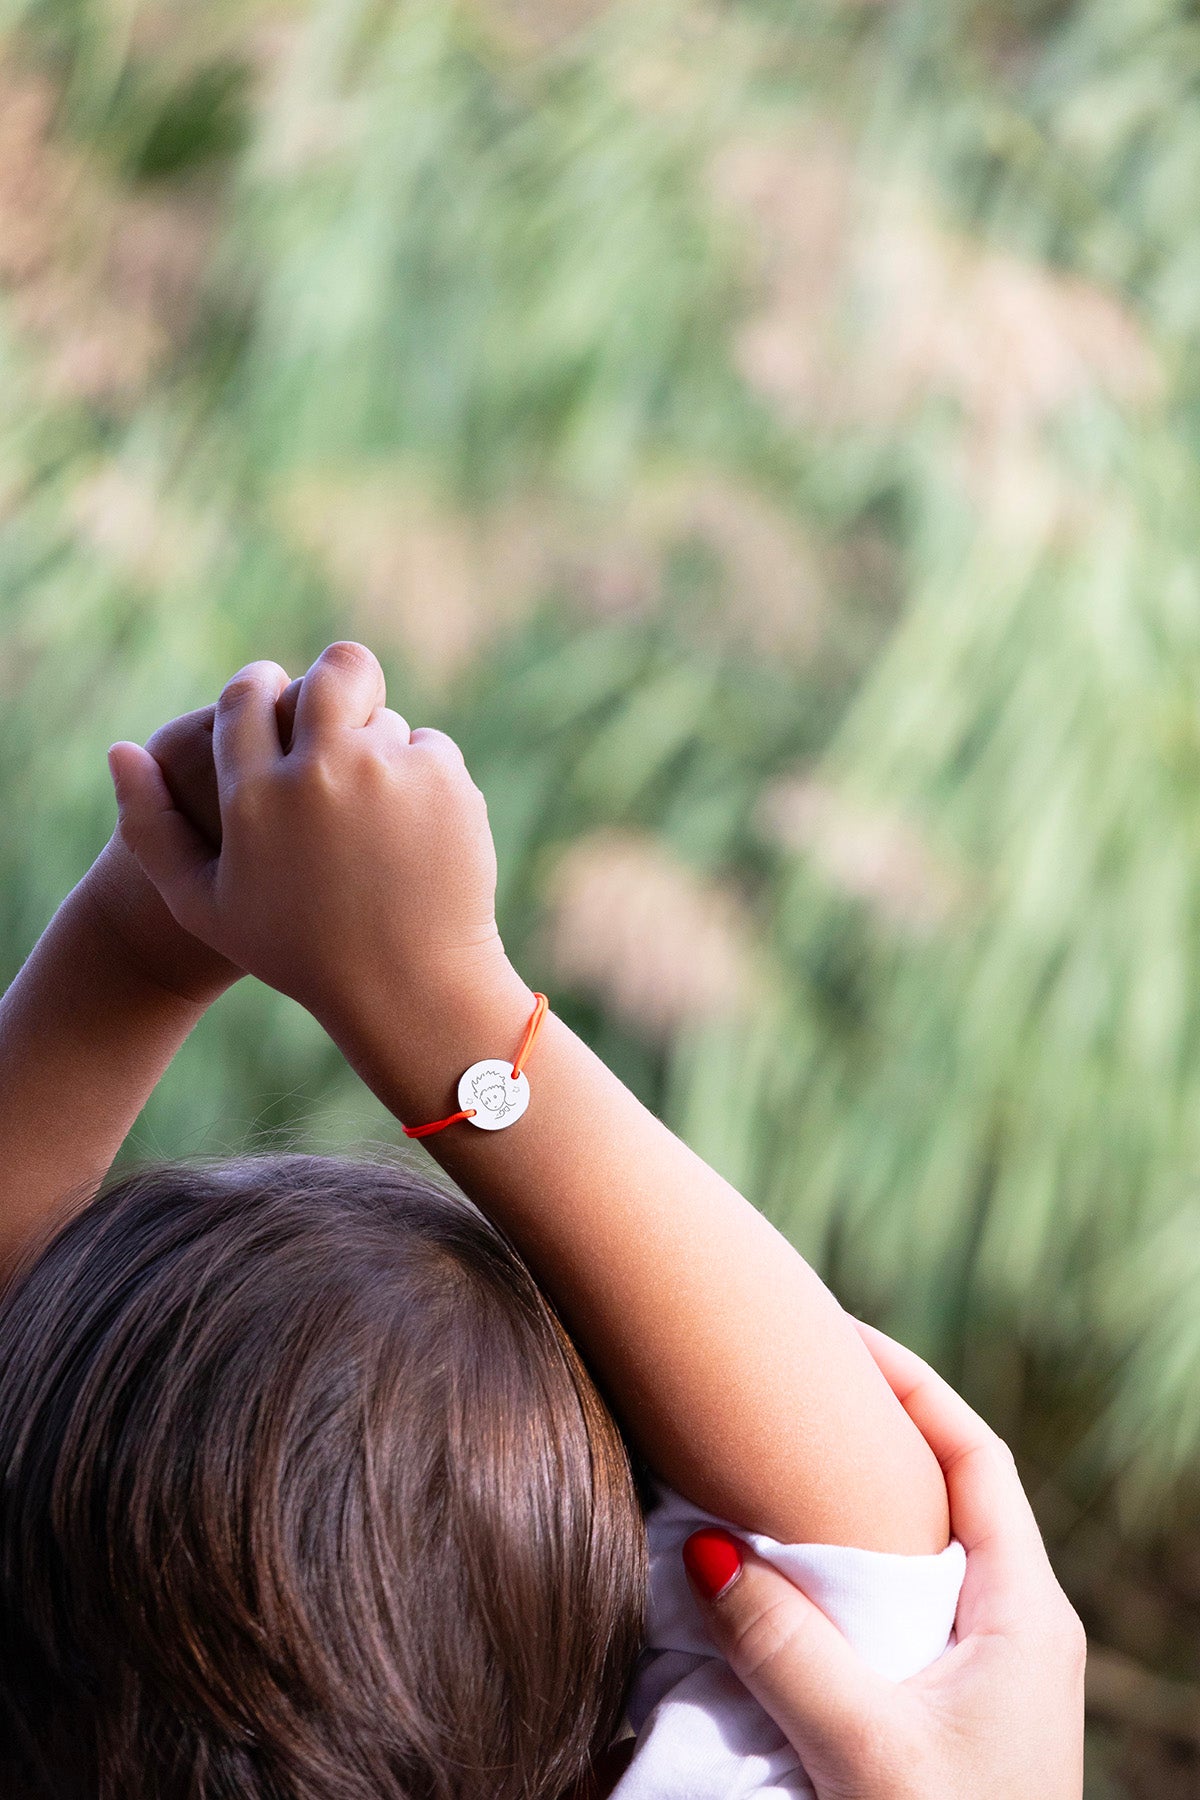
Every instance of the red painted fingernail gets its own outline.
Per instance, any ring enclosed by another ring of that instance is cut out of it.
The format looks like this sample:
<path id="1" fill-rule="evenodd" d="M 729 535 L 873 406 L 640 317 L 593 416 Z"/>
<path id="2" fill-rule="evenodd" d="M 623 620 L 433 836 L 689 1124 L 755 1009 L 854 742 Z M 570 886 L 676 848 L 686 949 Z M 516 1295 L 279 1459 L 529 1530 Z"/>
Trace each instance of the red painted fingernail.
<path id="1" fill-rule="evenodd" d="M 684 1543 L 682 1553 L 687 1572 L 706 1600 L 712 1600 L 725 1593 L 742 1569 L 741 1554 L 736 1540 L 728 1533 L 719 1529 L 706 1527 L 694 1532 Z"/>

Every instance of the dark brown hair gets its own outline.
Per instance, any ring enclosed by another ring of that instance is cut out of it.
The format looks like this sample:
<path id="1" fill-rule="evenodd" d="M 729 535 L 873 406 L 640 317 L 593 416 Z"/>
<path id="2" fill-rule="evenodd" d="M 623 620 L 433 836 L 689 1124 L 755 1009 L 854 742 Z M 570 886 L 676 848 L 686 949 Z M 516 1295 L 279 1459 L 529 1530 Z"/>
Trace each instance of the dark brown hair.
<path id="1" fill-rule="evenodd" d="M 614 1735 L 643 1632 L 647 1552 L 636 1487 L 621 1436 L 566 1333 L 513 1247 L 469 1203 L 387 1163 L 290 1154 L 151 1166 L 119 1177 L 58 1233 L 0 1304 L 0 1795 L 17 1800 L 550 1800 L 572 1786 Z"/>

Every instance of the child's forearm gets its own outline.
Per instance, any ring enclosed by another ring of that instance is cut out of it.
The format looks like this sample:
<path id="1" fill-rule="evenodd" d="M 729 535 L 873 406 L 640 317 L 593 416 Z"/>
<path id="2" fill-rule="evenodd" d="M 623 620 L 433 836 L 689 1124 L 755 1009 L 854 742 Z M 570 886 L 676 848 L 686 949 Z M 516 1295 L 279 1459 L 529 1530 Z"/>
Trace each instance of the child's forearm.
<path id="1" fill-rule="evenodd" d="M 467 1194 L 510 1235 L 556 1304 L 649 1466 L 692 1501 L 731 1521 L 787 1541 L 826 1541 L 908 1553 L 938 1552 L 947 1543 L 948 1517 L 943 1479 L 937 1462 L 888 1387 L 848 1316 L 800 1256 L 763 1217 L 644 1108 L 559 1019 L 548 1016 L 528 1066 L 533 1100 L 516 1128 L 486 1133 L 461 1122 L 425 1142 Z M 453 1111 L 457 1077 L 474 1060 L 515 1051 L 533 996 L 508 965 L 498 960 L 494 980 L 407 1000 L 381 978 L 333 1033 L 350 1060 L 384 1103 L 408 1124 Z"/>
<path id="2" fill-rule="evenodd" d="M 96 1189 L 159 1078 L 208 1004 L 169 990 L 139 968 L 104 922 L 103 912 L 93 901 L 93 870 L 88 873 L 58 909 L 0 1003 L 0 1280 L 28 1248 L 45 1237 L 70 1205 L 83 1201 Z"/>

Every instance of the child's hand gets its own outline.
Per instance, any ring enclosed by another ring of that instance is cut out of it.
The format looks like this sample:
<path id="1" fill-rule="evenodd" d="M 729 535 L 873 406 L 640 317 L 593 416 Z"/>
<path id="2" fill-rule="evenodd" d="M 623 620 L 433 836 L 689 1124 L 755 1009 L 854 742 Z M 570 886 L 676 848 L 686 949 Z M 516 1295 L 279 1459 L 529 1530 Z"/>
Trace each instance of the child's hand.
<path id="1" fill-rule="evenodd" d="M 123 839 L 118 827 L 83 881 L 91 915 L 132 969 L 196 1005 L 210 1005 L 242 972 L 181 927 Z M 211 830 L 214 818 L 220 830 L 212 761 L 212 723 L 214 710 L 211 706 L 165 724 L 149 740 L 148 748 L 169 774 L 171 790 L 193 818 Z"/>
<path id="2" fill-rule="evenodd" d="M 117 830 L 83 881 L 91 914 L 131 967 L 148 976 L 153 982 L 195 1003 L 208 1004 L 240 977 L 242 971 L 180 927 L 151 881 Z M 212 744 L 215 708 L 211 705 L 167 722 L 148 739 L 147 749 L 157 760 L 174 800 L 216 848 L 220 843 L 220 816 Z M 297 679 L 281 695 L 277 711 L 283 740 L 288 742 L 300 684 Z"/>
<path id="3" fill-rule="evenodd" d="M 213 743 L 221 827 L 220 850 L 177 803 L 153 750 L 126 743 L 113 748 L 122 840 L 153 881 L 178 924 L 231 963 L 295 998 L 330 1028 L 354 1013 L 364 990 L 395 982 L 394 992 L 445 994 L 504 959 L 494 916 L 496 865 L 485 805 L 452 741 L 437 730 L 416 730 L 387 707 L 383 673 L 374 655 L 360 644 L 339 642 L 319 656 L 300 687 L 290 748 L 281 741 L 277 708 L 288 678 L 276 663 L 251 663 L 231 679 L 215 706 Z"/>

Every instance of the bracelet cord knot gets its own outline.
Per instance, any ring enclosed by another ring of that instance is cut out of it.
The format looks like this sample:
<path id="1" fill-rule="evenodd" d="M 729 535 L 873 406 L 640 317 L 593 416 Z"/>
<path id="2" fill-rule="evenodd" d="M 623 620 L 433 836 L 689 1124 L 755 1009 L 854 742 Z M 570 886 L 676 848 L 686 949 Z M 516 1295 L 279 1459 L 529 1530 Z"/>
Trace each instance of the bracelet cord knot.
<path id="1" fill-rule="evenodd" d="M 524 1065 L 532 1049 L 548 1008 L 548 996 L 539 992 L 534 995 L 535 1004 L 511 1068 L 511 1079 L 515 1081 L 523 1071 Z M 418 1126 L 402 1126 L 404 1133 L 407 1137 L 417 1139 L 432 1135 L 455 1123 L 469 1120 L 475 1116 L 475 1108 L 467 1108 L 453 1113 L 442 1119 Z"/>

